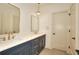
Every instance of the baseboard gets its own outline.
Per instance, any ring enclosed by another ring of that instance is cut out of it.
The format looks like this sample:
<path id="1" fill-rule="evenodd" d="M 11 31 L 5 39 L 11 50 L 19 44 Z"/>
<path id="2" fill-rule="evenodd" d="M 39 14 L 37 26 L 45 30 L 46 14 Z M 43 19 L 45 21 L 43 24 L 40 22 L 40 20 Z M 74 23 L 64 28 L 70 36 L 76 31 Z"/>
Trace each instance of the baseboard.
<path id="1" fill-rule="evenodd" d="M 66 52 L 66 50 L 62 50 L 57 48 L 51 48 L 54 49 L 59 50 L 65 52 Z"/>

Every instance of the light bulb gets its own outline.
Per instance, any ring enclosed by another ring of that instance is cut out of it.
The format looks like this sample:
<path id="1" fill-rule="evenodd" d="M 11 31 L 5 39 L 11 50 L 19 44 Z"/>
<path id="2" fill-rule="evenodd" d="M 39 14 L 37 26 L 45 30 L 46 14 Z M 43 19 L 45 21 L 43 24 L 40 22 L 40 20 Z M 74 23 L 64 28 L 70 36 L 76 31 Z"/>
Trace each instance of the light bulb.
<path id="1" fill-rule="evenodd" d="M 40 15 L 40 11 L 37 11 L 36 14 L 39 15 Z"/>
<path id="2" fill-rule="evenodd" d="M 40 15 L 39 11 L 37 14 L 38 15 Z"/>

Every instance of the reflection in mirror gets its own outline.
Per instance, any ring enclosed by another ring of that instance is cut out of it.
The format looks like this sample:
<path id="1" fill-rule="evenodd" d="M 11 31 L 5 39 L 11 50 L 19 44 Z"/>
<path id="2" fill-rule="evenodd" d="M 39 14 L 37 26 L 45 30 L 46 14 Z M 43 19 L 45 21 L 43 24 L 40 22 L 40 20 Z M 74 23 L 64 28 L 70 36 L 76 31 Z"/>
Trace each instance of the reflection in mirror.
<path id="1" fill-rule="evenodd" d="M 13 33 L 18 33 L 19 31 L 20 17 L 20 9 L 13 5 L 6 3 L 0 3 L 0 35 L 10 33 L 10 32 Z"/>
<path id="2" fill-rule="evenodd" d="M 36 35 L 39 31 L 39 16 L 37 15 L 31 15 L 31 32 L 35 33 Z"/>

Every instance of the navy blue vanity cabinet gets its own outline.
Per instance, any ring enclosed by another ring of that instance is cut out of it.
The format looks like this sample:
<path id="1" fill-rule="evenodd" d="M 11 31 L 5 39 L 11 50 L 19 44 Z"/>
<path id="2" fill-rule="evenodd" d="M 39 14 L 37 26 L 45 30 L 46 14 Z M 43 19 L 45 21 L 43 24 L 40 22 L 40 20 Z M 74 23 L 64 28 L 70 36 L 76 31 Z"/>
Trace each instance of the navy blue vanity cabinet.
<path id="1" fill-rule="evenodd" d="M 16 46 L 8 49 L 1 52 L 0 53 L 2 55 L 31 55 L 32 54 L 31 51 L 31 44 L 32 46 L 31 41 L 27 41 L 29 42 L 26 42 L 22 44 Z"/>
<path id="2" fill-rule="evenodd" d="M 0 52 L 0 55 L 36 55 L 40 54 L 40 52 L 44 49 L 45 45 L 45 35 L 41 35 L 43 36 L 40 36 L 27 42 L 22 43 L 18 45 L 5 50 Z"/>

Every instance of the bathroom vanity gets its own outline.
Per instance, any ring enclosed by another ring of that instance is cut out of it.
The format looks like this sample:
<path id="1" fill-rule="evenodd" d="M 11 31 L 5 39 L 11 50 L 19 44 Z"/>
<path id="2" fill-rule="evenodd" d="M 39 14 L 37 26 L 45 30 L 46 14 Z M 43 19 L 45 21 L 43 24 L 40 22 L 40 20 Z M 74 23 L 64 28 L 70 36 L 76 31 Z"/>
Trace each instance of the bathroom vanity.
<path id="1" fill-rule="evenodd" d="M 42 51 L 45 46 L 45 34 L 43 33 L 39 34 L 35 34 L 27 36 L 23 36 L 25 37 L 23 38 L 20 37 L 19 39 L 19 35 L 17 38 L 10 40 L 6 42 L 1 42 L 0 45 L 0 55 L 37 55 Z"/>
<path id="2" fill-rule="evenodd" d="M 39 29 L 39 24 L 37 23 L 39 23 L 38 19 L 39 21 L 38 17 L 34 16 L 30 17 L 32 18 L 31 21 L 31 32 L 36 33 L 34 34 L 28 34 L 30 35 L 23 34 L 19 34 L 20 32 L 19 31 L 20 27 L 19 29 L 20 25 L 20 9 L 17 7 L 11 4 L 6 4 L 8 3 L 4 4 L 6 3 L 2 4 L 0 4 L 0 55 L 37 55 L 42 51 L 45 46 L 45 34 L 43 33 L 38 33 Z M 16 35 L 14 34 L 19 33 Z M 5 11 L 6 10 L 8 11 Z M 39 34 L 36 34 L 37 33 Z"/>

